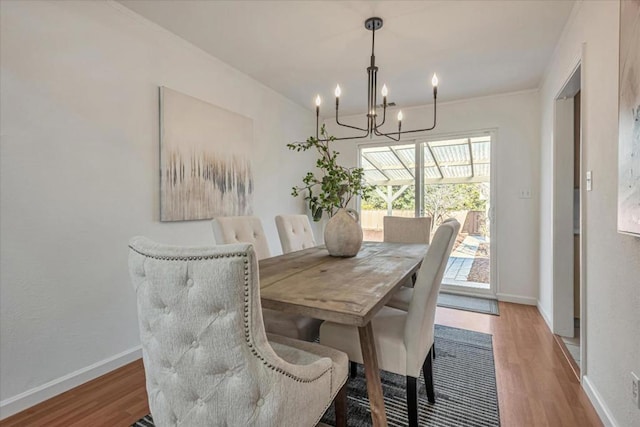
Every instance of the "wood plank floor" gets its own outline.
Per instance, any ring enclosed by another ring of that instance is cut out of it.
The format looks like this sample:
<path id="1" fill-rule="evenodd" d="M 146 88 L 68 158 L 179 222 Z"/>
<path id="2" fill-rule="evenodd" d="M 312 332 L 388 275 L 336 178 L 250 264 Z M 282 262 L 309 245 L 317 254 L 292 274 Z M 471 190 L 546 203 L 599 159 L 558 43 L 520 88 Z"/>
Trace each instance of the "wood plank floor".
<path id="1" fill-rule="evenodd" d="M 501 424 L 506 427 L 603 426 L 580 386 L 567 360 L 535 307 L 500 302 L 500 317 L 443 308 L 437 308 L 436 320 L 438 324 L 493 334 L 493 340 Z M 141 361 L 137 361 L 49 400 L 0 422 L 1 427 L 20 426 L 127 426 L 148 413 L 148 409 L 143 367 Z"/>

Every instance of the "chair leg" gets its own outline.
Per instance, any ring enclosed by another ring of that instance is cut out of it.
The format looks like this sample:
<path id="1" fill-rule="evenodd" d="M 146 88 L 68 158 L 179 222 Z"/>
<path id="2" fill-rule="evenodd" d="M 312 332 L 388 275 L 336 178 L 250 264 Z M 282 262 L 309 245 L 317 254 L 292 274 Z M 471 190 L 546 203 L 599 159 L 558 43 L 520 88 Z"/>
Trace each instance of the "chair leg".
<path id="1" fill-rule="evenodd" d="M 423 364 L 423 372 L 425 380 L 425 384 L 427 395 L 428 401 L 431 403 L 435 403 L 435 394 L 433 380 L 433 369 L 432 354 L 432 350 L 430 350 Z"/>
<path id="2" fill-rule="evenodd" d="M 436 358 L 435 344 L 436 343 L 432 344 L 431 351 L 434 361 Z"/>
<path id="3" fill-rule="evenodd" d="M 334 405 L 335 413 L 336 427 L 347 427 L 347 383 L 345 383 L 337 394 L 334 399 Z"/>
<path id="4" fill-rule="evenodd" d="M 409 427 L 418 427 L 418 422 L 417 387 L 417 379 L 408 375 L 406 378 L 406 387 L 407 405 L 408 411 Z"/>
<path id="5" fill-rule="evenodd" d="M 351 361 L 350 364 L 350 378 L 352 378 L 352 379 L 357 377 L 357 363 L 353 361 Z"/>

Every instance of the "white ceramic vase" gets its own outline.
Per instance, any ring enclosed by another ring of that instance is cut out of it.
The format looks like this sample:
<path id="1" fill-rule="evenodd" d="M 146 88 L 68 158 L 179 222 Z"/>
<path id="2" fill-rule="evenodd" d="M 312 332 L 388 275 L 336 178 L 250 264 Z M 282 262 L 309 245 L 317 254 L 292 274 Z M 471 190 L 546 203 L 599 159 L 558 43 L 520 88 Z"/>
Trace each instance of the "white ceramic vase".
<path id="1" fill-rule="evenodd" d="M 324 240 L 326 248 L 331 256 L 340 257 L 352 257 L 356 255 L 360 249 L 363 239 L 363 232 L 359 222 L 359 218 L 358 213 L 354 210 L 349 208 L 345 209 L 340 208 L 337 212 L 327 223 L 324 233 Z"/>

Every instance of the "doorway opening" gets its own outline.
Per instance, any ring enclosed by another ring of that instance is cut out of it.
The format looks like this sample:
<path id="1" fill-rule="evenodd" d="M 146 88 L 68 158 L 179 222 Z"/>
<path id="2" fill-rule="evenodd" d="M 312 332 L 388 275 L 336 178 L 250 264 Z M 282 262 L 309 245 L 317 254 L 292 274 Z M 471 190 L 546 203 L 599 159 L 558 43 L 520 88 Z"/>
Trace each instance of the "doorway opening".
<path id="1" fill-rule="evenodd" d="M 474 294 L 496 294 L 492 285 L 491 234 L 490 212 L 492 208 L 491 191 L 491 148 L 493 136 L 492 132 L 479 132 L 474 134 L 453 136 L 445 139 L 429 140 L 421 139 L 399 144 L 379 144 L 360 147 L 360 164 L 364 171 L 366 180 L 376 188 L 368 201 L 361 200 L 361 221 L 365 240 L 383 241 L 383 216 L 431 217 L 432 235 L 443 221 L 453 216 L 461 223 L 461 229 L 451 254 L 442 283 L 443 289 L 452 292 Z"/>
<path id="2" fill-rule="evenodd" d="M 581 204 L 581 163 L 581 71 L 579 65 L 555 99 L 554 136 L 553 225 L 553 331 L 558 342 L 579 380 L 582 362 L 583 339 L 581 304 L 582 249 Z"/>

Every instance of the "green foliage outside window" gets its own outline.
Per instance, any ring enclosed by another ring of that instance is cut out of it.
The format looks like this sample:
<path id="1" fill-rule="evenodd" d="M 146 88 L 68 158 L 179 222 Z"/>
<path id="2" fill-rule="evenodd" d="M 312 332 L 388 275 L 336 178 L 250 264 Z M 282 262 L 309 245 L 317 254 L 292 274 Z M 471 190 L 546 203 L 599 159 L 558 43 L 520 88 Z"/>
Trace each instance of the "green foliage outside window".
<path id="1" fill-rule="evenodd" d="M 392 209 L 397 210 L 415 210 L 415 190 L 413 186 L 411 186 L 404 191 L 399 197 L 392 202 Z M 360 207 L 364 210 L 387 210 L 387 202 L 381 197 L 377 191 L 372 191 L 368 201 L 363 200 Z M 402 187 L 393 185 L 392 188 L 392 194 L 394 194 Z M 381 191 L 386 194 L 387 190 L 386 186 L 377 186 Z"/>
<path id="2" fill-rule="evenodd" d="M 425 186 L 424 208 L 425 216 L 429 216 L 433 218 L 435 224 L 439 224 L 443 220 L 452 212 L 457 211 L 485 211 L 487 206 L 488 186 L 481 184 L 430 184 Z"/>
<path id="3" fill-rule="evenodd" d="M 424 215 L 434 218 L 434 223 L 438 224 L 454 211 L 485 211 L 487 207 L 488 183 L 484 184 L 471 183 L 469 184 L 429 184 L 425 186 L 424 207 Z M 413 187 L 410 187 L 392 203 L 392 210 L 410 210 L 415 209 L 415 198 Z M 372 191 L 368 201 L 362 201 L 362 210 L 387 210 L 387 202 L 375 191 Z M 392 186 L 392 195 L 399 190 L 401 186 Z M 378 186 L 381 191 L 386 194 L 387 188 L 383 186 Z"/>

